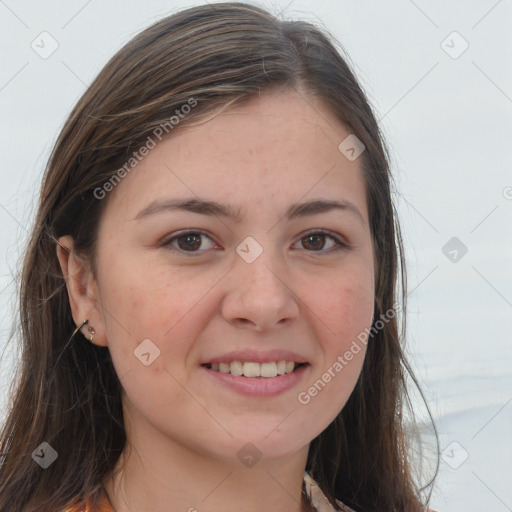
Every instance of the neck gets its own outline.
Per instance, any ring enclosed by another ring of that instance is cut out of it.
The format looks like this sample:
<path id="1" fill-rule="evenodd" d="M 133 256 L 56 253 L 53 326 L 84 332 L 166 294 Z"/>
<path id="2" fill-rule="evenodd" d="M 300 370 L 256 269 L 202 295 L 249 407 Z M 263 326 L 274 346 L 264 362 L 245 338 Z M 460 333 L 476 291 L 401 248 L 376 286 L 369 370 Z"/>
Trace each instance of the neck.
<path id="1" fill-rule="evenodd" d="M 127 429 L 127 444 L 112 476 L 104 480 L 104 486 L 115 512 L 233 512 L 242 510 L 246 512 L 258 512 L 271 510 L 291 512 L 301 512 L 311 509 L 302 494 L 303 474 L 307 459 L 308 445 L 284 458 L 276 459 L 262 458 L 252 467 L 247 467 L 237 459 L 231 460 L 199 451 L 170 439 L 144 421 Z"/>

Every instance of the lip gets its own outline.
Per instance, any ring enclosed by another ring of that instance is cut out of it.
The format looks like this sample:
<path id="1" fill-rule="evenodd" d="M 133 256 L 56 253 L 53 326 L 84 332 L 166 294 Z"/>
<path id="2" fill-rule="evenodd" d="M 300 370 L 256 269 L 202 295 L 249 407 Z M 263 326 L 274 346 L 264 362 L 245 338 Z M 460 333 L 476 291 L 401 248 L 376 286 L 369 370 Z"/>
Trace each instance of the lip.
<path id="1" fill-rule="evenodd" d="M 258 397 L 270 397 L 278 395 L 289 390 L 298 384 L 309 370 L 309 364 L 304 364 L 292 372 L 271 378 L 259 377 L 251 378 L 222 373 L 218 371 L 212 370 L 204 366 L 199 367 L 208 375 L 217 382 L 236 392 L 247 396 Z M 219 362 L 228 362 L 224 359 Z M 270 359 L 271 362 L 277 359 Z M 259 362 L 252 359 L 253 362 Z M 267 360 L 261 362 L 270 362 Z"/>
<path id="2" fill-rule="evenodd" d="M 265 363 L 283 361 L 294 362 L 298 364 L 307 363 L 307 359 L 296 353 L 286 350 L 281 350 L 277 349 L 265 351 L 249 349 L 234 351 L 218 356 L 213 357 L 200 362 L 201 365 L 217 363 L 230 363 L 235 361 Z"/>

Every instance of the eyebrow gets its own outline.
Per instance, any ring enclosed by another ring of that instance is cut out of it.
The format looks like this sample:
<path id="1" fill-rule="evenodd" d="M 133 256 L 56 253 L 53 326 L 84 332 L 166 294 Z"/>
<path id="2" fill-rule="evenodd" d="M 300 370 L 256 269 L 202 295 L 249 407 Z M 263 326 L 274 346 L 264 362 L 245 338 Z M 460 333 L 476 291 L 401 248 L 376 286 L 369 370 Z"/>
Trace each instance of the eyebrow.
<path id="1" fill-rule="evenodd" d="M 233 206 L 213 201 L 194 198 L 187 198 L 183 199 L 175 199 L 157 200 L 153 202 L 137 214 L 134 220 L 138 220 L 148 216 L 163 212 L 181 210 L 204 215 L 225 217 L 237 222 L 242 220 L 240 213 L 240 206 L 237 211 Z M 326 213 L 333 210 L 342 210 L 353 214 L 358 217 L 360 221 L 365 222 L 363 217 L 360 211 L 355 204 L 349 201 L 345 200 L 338 201 L 334 200 L 312 200 L 306 202 L 293 204 L 287 210 L 284 217 L 288 220 L 291 220 L 317 214 Z"/>

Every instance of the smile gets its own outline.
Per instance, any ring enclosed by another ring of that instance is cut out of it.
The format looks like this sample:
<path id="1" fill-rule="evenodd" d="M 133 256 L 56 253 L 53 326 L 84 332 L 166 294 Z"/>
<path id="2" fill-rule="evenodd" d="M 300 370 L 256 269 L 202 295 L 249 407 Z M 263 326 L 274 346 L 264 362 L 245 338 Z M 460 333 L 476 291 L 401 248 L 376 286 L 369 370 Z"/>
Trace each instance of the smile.
<path id="1" fill-rule="evenodd" d="M 291 373 L 300 365 L 294 362 L 281 360 L 282 361 L 261 363 L 255 362 L 250 362 L 234 361 L 230 363 L 213 363 L 205 365 L 204 366 L 211 370 L 226 374 L 230 374 L 236 376 L 242 376 L 250 378 L 274 378 L 280 375 Z"/>
<path id="2" fill-rule="evenodd" d="M 229 363 L 209 363 L 201 365 L 208 378 L 230 390 L 243 395 L 262 398 L 276 396 L 300 385 L 305 376 L 309 371 L 309 363 L 299 363 L 282 361 L 260 363 L 249 361 L 233 361 Z"/>

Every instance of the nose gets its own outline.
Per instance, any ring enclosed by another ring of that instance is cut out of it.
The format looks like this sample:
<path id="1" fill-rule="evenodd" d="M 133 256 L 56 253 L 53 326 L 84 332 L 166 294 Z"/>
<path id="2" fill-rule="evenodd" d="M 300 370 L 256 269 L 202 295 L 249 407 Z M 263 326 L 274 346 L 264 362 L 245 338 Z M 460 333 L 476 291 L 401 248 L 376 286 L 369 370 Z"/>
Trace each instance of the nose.
<path id="1" fill-rule="evenodd" d="M 248 263 L 241 258 L 237 258 L 233 268 L 228 277 L 229 289 L 222 302 L 221 313 L 225 320 L 236 327 L 259 331 L 270 330 L 283 327 L 292 323 L 299 315 L 299 308 L 298 299 L 291 285 L 288 273 L 282 263 L 278 263 L 276 258 L 270 257 L 270 251 L 264 251 L 254 262 Z"/>

